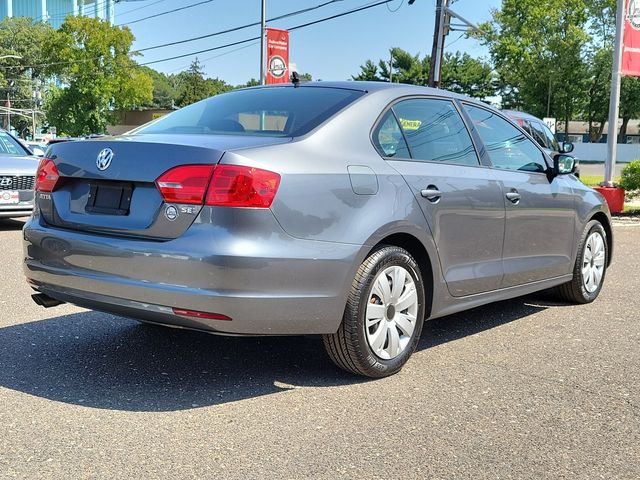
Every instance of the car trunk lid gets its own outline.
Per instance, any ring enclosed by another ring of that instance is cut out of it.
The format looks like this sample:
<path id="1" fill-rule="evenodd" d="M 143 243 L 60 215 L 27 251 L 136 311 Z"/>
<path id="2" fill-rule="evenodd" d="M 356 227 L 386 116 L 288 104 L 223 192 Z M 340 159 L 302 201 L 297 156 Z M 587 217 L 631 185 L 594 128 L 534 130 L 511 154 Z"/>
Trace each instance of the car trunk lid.
<path id="1" fill-rule="evenodd" d="M 57 227 L 100 233 L 160 239 L 169 239 L 179 237 L 196 219 L 203 206 L 195 204 L 166 203 L 155 182 L 164 172 L 181 165 L 217 165 L 226 151 L 287 142 L 288 138 L 194 135 L 136 135 L 103 139 L 62 143 L 54 145 L 47 155 L 53 160 L 62 180 L 53 193 L 39 193 L 38 202 L 41 213 L 46 222 Z"/>

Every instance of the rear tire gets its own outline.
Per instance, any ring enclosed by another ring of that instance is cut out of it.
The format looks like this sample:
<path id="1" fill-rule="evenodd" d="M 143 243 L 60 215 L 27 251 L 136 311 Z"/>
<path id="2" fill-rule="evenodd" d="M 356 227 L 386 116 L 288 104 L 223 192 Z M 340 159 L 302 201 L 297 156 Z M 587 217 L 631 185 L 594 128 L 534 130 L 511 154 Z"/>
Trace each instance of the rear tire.
<path id="1" fill-rule="evenodd" d="M 608 241 L 606 232 L 600 222 L 593 220 L 587 224 L 578 247 L 578 253 L 573 271 L 573 277 L 571 281 L 556 287 L 555 292 L 561 299 L 572 303 L 583 304 L 593 302 L 598 296 L 604 283 L 609 257 Z"/>
<path id="2" fill-rule="evenodd" d="M 425 302 L 425 290 L 420 270 L 415 260 L 405 249 L 393 246 L 384 246 L 374 252 L 360 265 L 350 290 L 342 322 L 337 333 L 323 336 L 325 348 L 330 358 L 338 367 L 353 373 L 374 378 L 380 378 L 394 374 L 402 368 L 416 348 L 424 322 Z"/>

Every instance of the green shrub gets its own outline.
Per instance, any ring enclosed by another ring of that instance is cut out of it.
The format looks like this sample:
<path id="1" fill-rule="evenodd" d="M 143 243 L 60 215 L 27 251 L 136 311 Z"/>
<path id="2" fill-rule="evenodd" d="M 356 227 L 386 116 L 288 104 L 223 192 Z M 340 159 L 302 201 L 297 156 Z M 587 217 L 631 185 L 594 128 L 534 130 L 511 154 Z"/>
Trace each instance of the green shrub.
<path id="1" fill-rule="evenodd" d="M 629 197 L 640 195 L 640 160 L 636 160 L 631 162 L 624 167 L 620 181 L 620 186 L 625 189 L 626 192 Z"/>

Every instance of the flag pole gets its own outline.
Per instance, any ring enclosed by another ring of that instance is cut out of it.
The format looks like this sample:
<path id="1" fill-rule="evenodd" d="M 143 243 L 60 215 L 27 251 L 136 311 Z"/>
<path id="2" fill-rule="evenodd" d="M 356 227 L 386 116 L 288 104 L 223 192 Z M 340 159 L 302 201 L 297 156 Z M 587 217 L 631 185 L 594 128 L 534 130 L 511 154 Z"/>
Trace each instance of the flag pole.
<path id="1" fill-rule="evenodd" d="M 625 0 L 617 0 L 616 25 L 616 30 L 615 43 L 613 55 L 613 63 L 608 128 L 607 151 L 607 160 L 605 166 L 605 177 L 602 186 L 609 187 L 613 187 L 613 179 L 615 172 L 616 157 L 617 153 L 618 130 L 617 126 L 618 122 L 620 98 L 621 80 L 621 68 L 623 49 L 623 43 Z"/>

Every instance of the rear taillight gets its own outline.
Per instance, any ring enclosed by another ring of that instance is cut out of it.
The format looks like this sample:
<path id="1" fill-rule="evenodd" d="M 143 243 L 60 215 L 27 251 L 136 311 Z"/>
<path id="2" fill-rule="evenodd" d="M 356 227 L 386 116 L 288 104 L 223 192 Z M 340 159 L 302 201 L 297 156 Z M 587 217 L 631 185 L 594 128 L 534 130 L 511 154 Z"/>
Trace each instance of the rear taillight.
<path id="1" fill-rule="evenodd" d="M 202 204 L 209 184 L 214 167 L 210 165 L 185 165 L 170 169 L 159 177 L 156 181 L 157 186 L 165 202 L 172 203 L 195 204 Z"/>
<path id="2" fill-rule="evenodd" d="M 56 166 L 52 159 L 44 158 L 40 161 L 36 175 L 35 188 L 36 191 L 45 192 L 53 192 L 60 181 L 60 176 Z"/>
<path id="3" fill-rule="evenodd" d="M 203 204 L 215 206 L 261 208 L 270 208 L 280 183 L 280 175 L 270 171 L 250 167 L 234 165 L 186 165 L 173 168 L 164 173 L 156 180 L 156 184 L 165 202 L 172 203 Z"/>
<path id="4" fill-rule="evenodd" d="M 214 171 L 206 198 L 206 205 L 217 206 L 263 208 L 270 208 L 280 183 L 280 175 L 274 172 L 250 167 L 234 165 L 217 165 Z"/>

